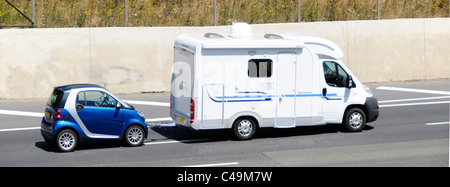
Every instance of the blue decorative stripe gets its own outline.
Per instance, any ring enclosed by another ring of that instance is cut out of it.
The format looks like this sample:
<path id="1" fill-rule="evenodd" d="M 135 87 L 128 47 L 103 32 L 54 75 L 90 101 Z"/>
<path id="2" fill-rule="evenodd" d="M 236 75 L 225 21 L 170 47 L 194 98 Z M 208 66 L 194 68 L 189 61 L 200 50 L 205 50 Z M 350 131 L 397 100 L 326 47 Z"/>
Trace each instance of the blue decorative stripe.
<path id="1" fill-rule="evenodd" d="M 221 101 L 228 102 L 244 102 L 265 101 L 272 101 L 272 98 L 276 98 L 278 96 L 274 95 L 270 95 L 266 93 L 258 91 L 254 91 L 254 92 L 249 91 L 247 92 L 237 92 L 247 94 L 256 93 L 260 95 L 244 95 L 224 96 L 215 96 L 213 100 L 208 91 L 208 95 L 212 101 L 217 102 L 223 102 Z M 322 97 L 322 94 L 312 94 L 298 93 L 296 94 L 290 94 L 280 95 L 283 97 Z M 335 97 L 338 95 L 335 93 L 331 94 L 327 94 L 327 97 L 323 97 L 327 100 L 342 100 L 342 98 L 329 98 L 331 97 Z"/>
<path id="2" fill-rule="evenodd" d="M 330 100 L 342 100 L 342 98 L 333 98 L 325 97 L 325 99 Z"/>

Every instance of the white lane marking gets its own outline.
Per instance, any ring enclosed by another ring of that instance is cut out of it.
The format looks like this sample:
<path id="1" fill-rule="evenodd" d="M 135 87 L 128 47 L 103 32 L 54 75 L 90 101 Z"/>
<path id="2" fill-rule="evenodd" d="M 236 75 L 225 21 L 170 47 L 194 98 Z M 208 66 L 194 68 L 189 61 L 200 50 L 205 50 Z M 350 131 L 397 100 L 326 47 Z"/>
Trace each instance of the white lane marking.
<path id="1" fill-rule="evenodd" d="M 429 90 L 421 89 L 404 88 L 394 87 L 381 86 L 376 88 L 376 89 L 383 90 L 400 91 L 407 92 L 424 93 L 434 94 L 445 95 L 450 95 L 450 92 L 444 91 Z"/>
<path id="2" fill-rule="evenodd" d="M 1 110 L 0 108 L 0 114 L 9 115 L 25 116 L 32 117 L 40 117 L 40 118 L 44 116 L 44 113 L 32 112 L 21 111 L 9 110 Z M 164 117 L 162 118 L 157 118 L 147 119 L 144 121 L 148 122 L 163 121 L 168 121 L 172 120 L 171 117 Z"/>
<path id="3" fill-rule="evenodd" d="M 32 112 L 19 111 L 11 110 L 0 110 L 0 114 L 13 115 L 23 116 L 36 117 L 43 117 L 44 115 L 44 113 Z"/>
<path id="4" fill-rule="evenodd" d="M 436 125 L 445 125 L 450 124 L 450 122 L 436 122 L 432 123 L 426 123 L 425 125 L 431 126 Z"/>
<path id="5" fill-rule="evenodd" d="M 162 121 L 169 121 L 173 119 L 170 117 L 164 117 L 162 118 L 158 118 L 146 119 L 145 122 L 149 122 Z"/>
<path id="6" fill-rule="evenodd" d="M 30 130 L 34 130 L 42 128 L 40 127 L 26 127 L 24 128 L 18 128 L 4 129 L 0 129 L 0 132 L 6 132 L 15 131 Z"/>
<path id="7" fill-rule="evenodd" d="M 43 113 L 42 116 L 37 116 L 37 112 L 36 114 L 31 114 L 35 112 L 30 112 L 14 111 L 10 111 L 0 110 L 0 114 L 16 115 L 18 115 L 14 113 L 21 113 L 21 116 L 26 116 L 22 114 L 30 113 L 32 113 L 27 116 L 38 117 L 43 117 Z M 14 128 L 4 129 L 0 129 L 0 132 L 17 131 L 25 130 L 29 130 L 40 129 L 40 127 L 26 127 L 22 128 Z M 144 120 L 147 122 L 160 121 L 167 121 L 172 119 L 170 117 L 166 117 L 164 118 L 156 118 L 148 119 Z"/>
<path id="8" fill-rule="evenodd" d="M 411 103 L 399 104 L 383 105 L 379 105 L 380 108 L 393 107 L 408 106 L 425 105 L 439 104 L 443 104 L 450 103 L 450 101 L 439 101 L 437 102 L 429 102 L 415 103 Z"/>
<path id="9" fill-rule="evenodd" d="M 175 140 L 171 140 L 173 141 L 163 141 L 151 142 L 147 142 L 143 144 L 145 145 L 150 145 L 165 144 L 180 143 L 182 142 Z"/>
<path id="10" fill-rule="evenodd" d="M 122 100 L 130 104 L 141 105 L 145 105 L 160 106 L 165 106 L 169 107 L 170 105 L 170 103 L 162 102 L 146 101 L 129 100 L 128 100 Z"/>
<path id="11" fill-rule="evenodd" d="M 221 163 L 207 164 L 197 165 L 181 166 L 182 167 L 211 167 L 224 166 L 233 165 L 237 165 L 241 163 L 238 162 L 231 162 L 227 163 Z"/>
<path id="12" fill-rule="evenodd" d="M 45 113 L 35 112 L 18 111 L 12 110 L 1 110 L 0 108 L 0 114 L 11 115 L 23 116 L 36 117 L 43 117 Z M 164 106 L 170 106 L 170 103 L 161 102 L 143 101 L 127 100 L 123 100 L 126 102 L 131 104 L 142 105 Z M 157 119 L 160 121 L 171 120 L 168 118 L 160 118 L 162 119 Z"/>
<path id="13" fill-rule="evenodd" d="M 165 144 L 182 143 L 198 142 L 203 141 L 207 141 L 210 139 L 194 139 L 192 140 L 172 140 L 164 141 L 148 142 L 144 143 L 144 145 L 152 145 Z"/>
<path id="14" fill-rule="evenodd" d="M 439 99 L 450 98 L 450 96 L 440 96 L 438 97 L 430 97 L 420 98 L 404 99 L 392 100 L 380 101 L 377 103 L 387 103 L 402 102 L 411 101 L 428 100 L 432 100 Z"/>

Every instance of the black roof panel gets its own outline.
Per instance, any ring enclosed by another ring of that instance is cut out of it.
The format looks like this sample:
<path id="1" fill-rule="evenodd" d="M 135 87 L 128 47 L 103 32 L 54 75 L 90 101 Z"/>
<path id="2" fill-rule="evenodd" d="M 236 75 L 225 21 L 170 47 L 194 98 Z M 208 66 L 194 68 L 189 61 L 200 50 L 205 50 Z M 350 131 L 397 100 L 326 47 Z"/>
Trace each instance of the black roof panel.
<path id="1" fill-rule="evenodd" d="M 98 85 L 92 84 L 70 84 L 72 85 L 67 85 L 55 87 L 54 89 L 60 90 L 63 91 L 74 89 L 81 88 L 88 88 L 93 87 L 97 88 L 101 88 L 105 89 L 104 88 Z"/>

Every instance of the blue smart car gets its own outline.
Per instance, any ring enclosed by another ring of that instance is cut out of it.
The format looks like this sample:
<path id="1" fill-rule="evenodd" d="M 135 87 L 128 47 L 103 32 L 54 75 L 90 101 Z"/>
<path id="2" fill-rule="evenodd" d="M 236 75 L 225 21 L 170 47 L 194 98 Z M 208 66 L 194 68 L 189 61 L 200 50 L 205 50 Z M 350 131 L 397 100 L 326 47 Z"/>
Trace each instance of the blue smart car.
<path id="1" fill-rule="evenodd" d="M 47 143 L 55 143 L 58 149 L 63 152 L 69 152 L 74 150 L 79 142 L 90 139 L 123 139 L 126 144 L 130 146 L 141 146 L 148 133 L 148 129 L 145 123 L 145 118 L 143 114 L 138 111 L 132 106 L 122 101 L 107 90 L 101 86 L 88 84 L 78 84 L 76 85 L 70 85 L 55 87 L 48 100 L 41 126 L 41 134 Z"/>

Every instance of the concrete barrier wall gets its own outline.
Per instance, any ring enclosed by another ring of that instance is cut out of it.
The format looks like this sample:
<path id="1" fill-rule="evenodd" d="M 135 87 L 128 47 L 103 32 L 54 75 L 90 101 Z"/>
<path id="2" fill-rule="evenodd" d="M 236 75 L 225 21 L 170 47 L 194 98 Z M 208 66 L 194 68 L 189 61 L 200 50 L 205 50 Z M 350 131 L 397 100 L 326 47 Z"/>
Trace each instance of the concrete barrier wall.
<path id="1" fill-rule="evenodd" d="M 90 83 L 102 85 L 114 93 L 132 93 L 170 90 L 171 71 L 173 60 L 173 43 L 176 36 L 183 33 L 199 33 L 214 32 L 228 34 L 231 26 L 221 26 L 219 27 L 141 27 L 123 28 L 66 28 L 44 29 L 10 29 L 0 30 L 0 99 L 37 98 L 47 98 L 54 86 L 79 83 Z M 450 18 L 437 18 L 435 19 L 411 19 L 368 21 L 322 22 L 304 23 L 268 24 L 251 25 L 254 33 L 278 33 L 293 32 L 322 37 L 336 42 L 343 50 L 345 56 L 343 60 L 362 82 L 370 82 L 450 78 Z"/>

